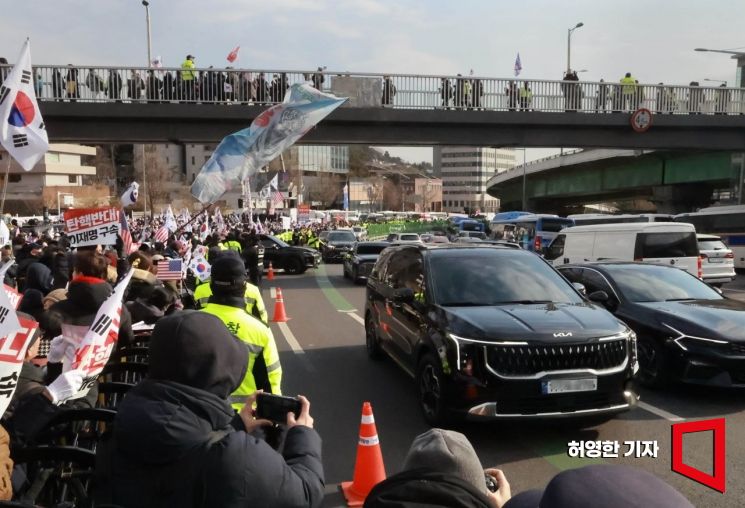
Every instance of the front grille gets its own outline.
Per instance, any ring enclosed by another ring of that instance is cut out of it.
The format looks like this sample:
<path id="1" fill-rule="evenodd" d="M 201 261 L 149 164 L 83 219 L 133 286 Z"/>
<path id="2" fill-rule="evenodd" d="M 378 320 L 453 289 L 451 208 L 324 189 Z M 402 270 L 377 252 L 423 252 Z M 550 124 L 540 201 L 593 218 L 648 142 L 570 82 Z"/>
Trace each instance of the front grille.
<path id="1" fill-rule="evenodd" d="M 626 403 L 620 393 L 587 392 L 586 393 L 557 394 L 548 396 L 524 397 L 514 400 L 499 401 L 497 405 L 497 413 L 504 415 L 516 414 L 525 415 L 544 413 L 557 413 L 606 408 Z"/>
<path id="2" fill-rule="evenodd" d="M 530 376 L 541 372 L 585 369 L 604 370 L 620 366 L 624 363 L 627 355 L 627 339 L 603 342 L 576 344 L 509 346 L 491 345 L 486 347 L 488 365 L 498 374 L 504 376 Z"/>
<path id="3" fill-rule="evenodd" d="M 366 263 L 360 263 L 358 266 L 358 275 L 368 275 L 372 269 L 375 263 L 369 262 Z"/>
<path id="4" fill-rule="evenodd" d="M 743 344 L 731 342 L 730 345 L 730 351 L 734 354 L 745 354 L 745 344 Z"/>

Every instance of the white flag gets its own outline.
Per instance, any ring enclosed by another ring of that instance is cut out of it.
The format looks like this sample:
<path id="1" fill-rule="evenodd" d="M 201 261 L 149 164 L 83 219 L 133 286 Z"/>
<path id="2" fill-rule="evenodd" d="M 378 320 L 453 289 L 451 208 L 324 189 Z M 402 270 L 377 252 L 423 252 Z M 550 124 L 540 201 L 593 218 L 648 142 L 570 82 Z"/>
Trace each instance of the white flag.
<path id="1" fill-rule="evenodd" d="M 137 202 L 139 185 L 137 182 L 132 182 L 130 185 L 122 195 L 120 200 L 123 208 L 133 205 Z"/>
<path id="2" fill-rule="evenodd" d="M 0 246 L 4 246 L 10 244 L 10 232 L 4 220 L 0 219 Z"/>
<path id="3" fill-rule="evenodd" d="M 11 302 L 6 291 L 4 290 L 0 290 L 0 337 L 6 337 L 17 332 L 22 328 L 16 313 L 15 307 Z M 0 278 L 0 283 L 3 281 Z"/>
<path id="4" fill-rule="evenodd" d="M 35 95 L 34 86 L 34 77 L 31 65 L 30 48 L 30 43 L 27 38 L 17 62 L 8 76 L 0 87 L 0 143 L 26 171 L 30 171 L 39 160 L 43 157 L 49 146 L 48 137 Z"/>
<path id="5" fill-rule="evenodd" d="M 93 385 L 106 364 L 118 341 L 123 297 L 125 291 L 134 272 L 134 267 L 127 274 L 116 286 L 114 291 L 101 305 L 90 328 L 81 326 L 62 324 L 62 335 L 75 342 L 77 346 L 73 363 L 69 364 L 63 361 L 63 371 L 76 369 L 81 371 L 84 377 L 83 386 L 70 398 L 75 399 L 85 396 Z"/>
<path id="6" fill-rule="evenodd" d="M 174 215 L 172 209 L 169 204 L 165 214 L 165 222 L 164 226 L 171 232 L 175 232 L 178 228 L 178 226 Z"/>

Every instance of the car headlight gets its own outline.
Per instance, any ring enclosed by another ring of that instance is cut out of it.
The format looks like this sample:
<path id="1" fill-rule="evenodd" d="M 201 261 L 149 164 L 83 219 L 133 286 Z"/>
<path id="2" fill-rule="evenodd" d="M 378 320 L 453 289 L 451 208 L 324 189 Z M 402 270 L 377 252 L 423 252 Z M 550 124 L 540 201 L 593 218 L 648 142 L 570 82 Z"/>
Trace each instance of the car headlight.
<path id="1" fill-rule="evenodd" d="M 330 250 L 334 250 L 335 248 L 335 246 L 333 245 L 327 245 L 327 248 Z"/>
<path id="2" fill-rule="evenodd" d="M 676 334 L 672 341 L 683 350 L 688 352 L 688 348 L 686 345 L 686 341 L 689 346 L 707 346 L 714 347 L 728 344 L 728 341 L 694 336 L 686 334 L 667 324 L 662 324 Z"/>

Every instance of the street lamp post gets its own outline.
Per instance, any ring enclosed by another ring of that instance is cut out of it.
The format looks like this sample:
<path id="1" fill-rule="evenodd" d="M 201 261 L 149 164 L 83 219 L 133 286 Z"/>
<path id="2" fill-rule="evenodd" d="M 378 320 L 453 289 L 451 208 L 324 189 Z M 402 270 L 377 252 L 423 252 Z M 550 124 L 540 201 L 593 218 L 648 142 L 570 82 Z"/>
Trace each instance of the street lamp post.
<path id="1" fill-rule="evenodd" d="M 567 73 L 571 72 L 571 36 L 573 31 L 583 26 L 583 22 L 578 22 L 575 27 L 568 29 L 567 48 Z"/>
<path id="2" fill-rule="evenodd" d="M 704 78 L 704 81 L 710 82 L 714 82 L 727 85 L 727 80 L 722 80 L 714 79 Z"/>
<path id="3" fill-rule="evenodd" d="M 745 87 L 745 52 L 729 50 L 722 50 L 703 48 L 695 48 L 694 51 L 701 52 L 707 52 L 728 54 L 737 61 L 737 68 L 736 77 L 734 85 L 736 87 Z"/>
<path id="4" fill-rule="evenodd" d="M 151 29 L 149 9 L 149 0 L 142 0 L 142 4 L 145 8 L 146 14 L 147 43 L 147 55 L 148 61 L 147 65 L 149 68 L 152 64 L 151 39 Z"/>

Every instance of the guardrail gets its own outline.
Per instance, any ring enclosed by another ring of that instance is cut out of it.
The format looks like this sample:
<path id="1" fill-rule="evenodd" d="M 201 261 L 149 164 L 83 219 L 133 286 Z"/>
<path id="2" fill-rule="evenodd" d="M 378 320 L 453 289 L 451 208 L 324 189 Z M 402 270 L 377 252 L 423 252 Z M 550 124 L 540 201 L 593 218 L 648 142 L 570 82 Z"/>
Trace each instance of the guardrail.
<path id="1" fill-rule="evenodd" d="M 466 76 L 382 74 L 318 71 L 200 68 L 202 69 L 40 65 L 34 67 L 34 80 L 37 96 L 42 100 L 79 102 L 174 103 L 242 105 L 269 105 L 282 101 L 286 90 L 291 84 L 309 81 L 317 88 L 343 96 L 351 96 L 349 107 L 377 107 L 432 110 L 438 109 L 459 110 L 570 112 L 603 114 L 617 112 L 629 112 L 644 107 L 657 114 L 710 114 L 733 115 L 745 114 L 745 89 L 739 88 L 688 86 L 653 84 L 547 80 L 530 80 Z M 10 66 L 0 66 L 0 81 L 9 70 Z"/>

